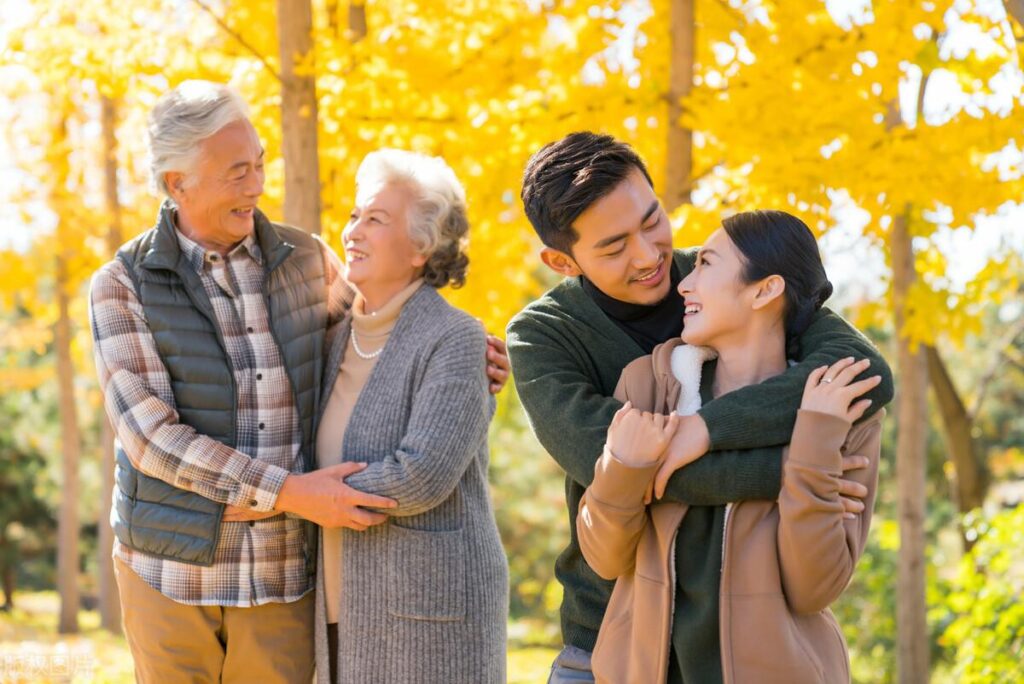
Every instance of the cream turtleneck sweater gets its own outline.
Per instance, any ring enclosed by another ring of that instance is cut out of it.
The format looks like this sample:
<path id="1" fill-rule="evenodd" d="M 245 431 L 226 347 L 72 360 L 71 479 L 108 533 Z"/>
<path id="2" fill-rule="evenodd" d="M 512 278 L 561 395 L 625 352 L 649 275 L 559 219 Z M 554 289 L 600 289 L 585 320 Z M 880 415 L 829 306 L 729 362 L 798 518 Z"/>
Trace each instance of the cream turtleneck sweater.
<path id="1" fill-rule="evenodd" d="M 336 382 L 327 401 L 317 434 L 316 452 L 320 469 L 342 461 L 342 447 L 346 428 L 359 396 L 369 378 L 378 358 L 364 359 L 355 351 L 354 340 L 363 354 L 372 354 L 384 348 L 405 304 L 423 283 L 423 279 L 417 279 L 396 295 L 375 313 L 365 313 L 365 299 L 357 294 L 352 307 L 352 329 Z M 341 528 L 323 528 L 321 547 L 327 618 L 328 623 L 337 623 L 340 604 L 341 570 Z"/>

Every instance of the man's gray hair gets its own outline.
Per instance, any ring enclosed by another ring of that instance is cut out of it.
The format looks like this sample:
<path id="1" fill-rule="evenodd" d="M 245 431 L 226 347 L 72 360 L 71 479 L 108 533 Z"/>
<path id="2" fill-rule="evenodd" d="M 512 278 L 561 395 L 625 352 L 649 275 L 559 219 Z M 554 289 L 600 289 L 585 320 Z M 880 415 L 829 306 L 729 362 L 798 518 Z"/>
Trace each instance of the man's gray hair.
<path id="1" fill-rule="evenodd" d="M 427 283 L 437 288 L 449 285 L 458 288 L 464 284 L 469 260 L 467 255 L 469 226 L 464 188 L 449 165 L 441 158 L 403 150 L 385 148 L 369 153 L 362 161 L 356 175 L 356 185 L 364 187 L 378 183 L 399 183 L 407 187 L 413 195 L 413 206 L 409 218 L 409 237 L 418 251 L 428 257 L 423 276 Z"/>
<path id="2" fill-rule="evenodd" d="M 155 192 L 170 197 L 164 174 L 170 172 L 191 173 L 197 161 L 200 142 L 216 133 L 230 123 L 249 118 L 248 107 L 239 94 L 229 86 L 204 80 L 189 80 L 183 82 L 160 98 L 149 116 L 147 143 L 150 161 L 151 187 Z"/>

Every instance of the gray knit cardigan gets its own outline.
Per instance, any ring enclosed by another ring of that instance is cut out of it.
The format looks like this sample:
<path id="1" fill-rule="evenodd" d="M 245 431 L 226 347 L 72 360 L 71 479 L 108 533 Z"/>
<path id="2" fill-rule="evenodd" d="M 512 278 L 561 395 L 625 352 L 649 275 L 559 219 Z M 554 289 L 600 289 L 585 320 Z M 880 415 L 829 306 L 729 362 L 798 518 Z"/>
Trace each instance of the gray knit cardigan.
<path id="1" fill-rule="evenodd" d="M 406 303 L 380 357 L 357 401 L 346 429 L 342 451 L 343 461 L 366 461 L 370 466 L 345 480 L 353 488 L 393 498 L 399 503 L 387 522 L 363 532 L 343 529 L 341 602 L 339 616 L 338 678 L 344 684 L 495 684 L 505 682 L 508 569 L 488 494 L 488 425 L 495 409 L 485 372 L 486 337 L 480 323 L 446 303 L 432 286 L 424 285 Z M 318 684 L 330 682 L 322 568 L 317 577 L 316 658 Z M 322 396 L 329 397 L 352 330 L 346 319 L 333 331 Z"/>

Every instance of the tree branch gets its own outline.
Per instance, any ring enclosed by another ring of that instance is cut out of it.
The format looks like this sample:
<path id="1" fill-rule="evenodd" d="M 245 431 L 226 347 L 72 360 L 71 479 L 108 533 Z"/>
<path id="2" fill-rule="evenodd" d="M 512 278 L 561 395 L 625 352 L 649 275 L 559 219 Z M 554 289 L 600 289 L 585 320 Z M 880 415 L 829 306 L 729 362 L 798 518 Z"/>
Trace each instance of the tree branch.
<path id="1" fill-rule="evenodd" d="M 996 353 L 986 372 L 979 381 L 979 390 L 974 402 L 967 414 L 972 422 L 979 413 L 990 385 L 1005 360 L 1012 359 L 1010 355 L 1015 340 L 1024 333 L 1024 316 L 1021 316 L 1004 337 L 996 346 Z"/>
<path id="2" fill-rule="evenodd" d="M 262 54 L 258 51 L 242 36 L 234 30 L 206 4 L 201 0 L 192 0 L 193 3 L 205 12 L 231 37 L 260 61 L 270 74 L 283 85 L 283 80 L 279 72 L 273 68 Z"/>

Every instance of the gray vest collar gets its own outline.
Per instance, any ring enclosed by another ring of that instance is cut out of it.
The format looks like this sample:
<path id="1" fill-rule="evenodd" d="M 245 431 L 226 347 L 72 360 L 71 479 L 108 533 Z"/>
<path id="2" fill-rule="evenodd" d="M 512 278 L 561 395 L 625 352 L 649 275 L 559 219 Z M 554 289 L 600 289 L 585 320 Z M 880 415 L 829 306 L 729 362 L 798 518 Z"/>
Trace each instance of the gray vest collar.
<path id="1" fill-rule="evenodd" d="M 185 266 L 176 233 L 174 218 L 175 209 L 169 201 L 165 201 L 161 207 L 154 237 L 146 253 L 142 255 L 140 266 L 152 270 L 172 270 L 180 273 Z M 295 246 L 282 238 L 274 226 L 260 210 L 256 209 L 254 215 L 256 240 L 264 256 L 266 271 L 271 272 L 287 258 Z"/>

